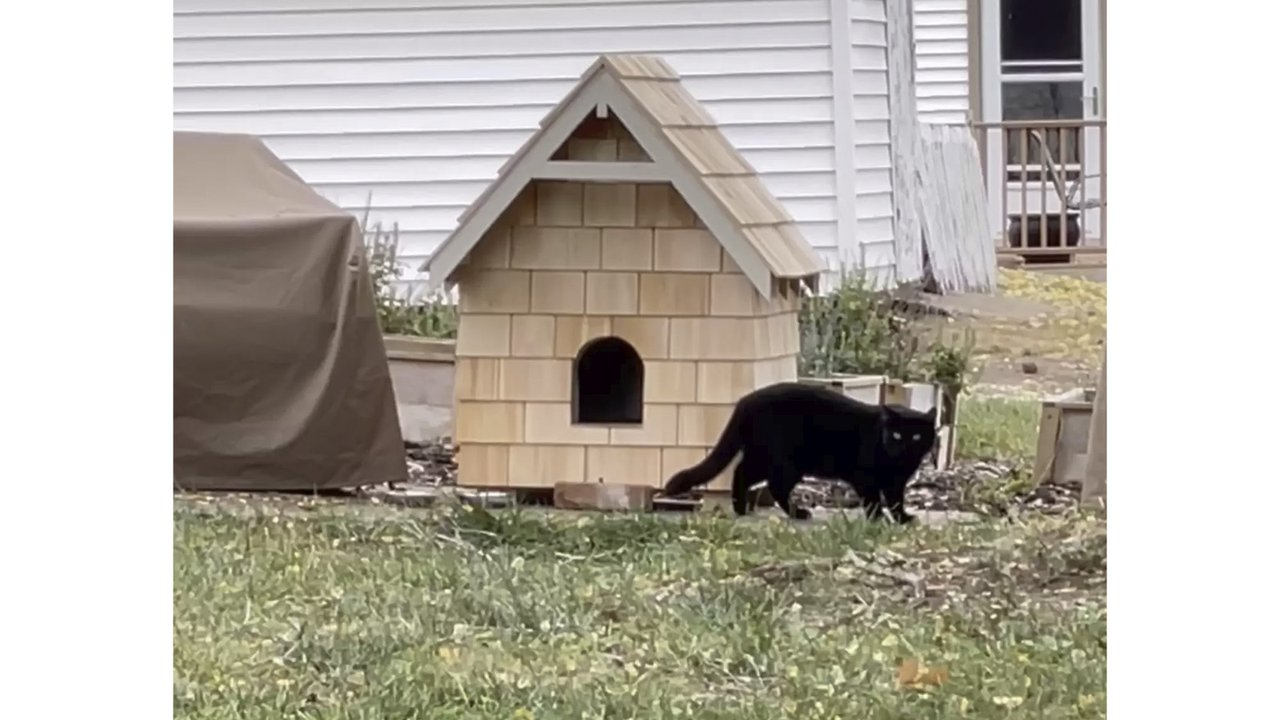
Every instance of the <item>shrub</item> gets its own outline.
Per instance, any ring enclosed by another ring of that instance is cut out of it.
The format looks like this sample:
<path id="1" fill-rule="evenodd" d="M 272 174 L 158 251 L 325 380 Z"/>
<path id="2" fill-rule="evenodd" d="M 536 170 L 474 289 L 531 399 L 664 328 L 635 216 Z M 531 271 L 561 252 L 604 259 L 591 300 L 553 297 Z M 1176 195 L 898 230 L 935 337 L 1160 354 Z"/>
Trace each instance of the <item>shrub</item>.
<path id="1" fill-rule="evenodd" d="M 361 223 L 369 270 L 372 281 L 379 324 L 383 333 L 436 338 L 455 338 L 457 329 L 457 311 L 447 294 L 440 292 L 417 296 L 407 291 L 401 294 L 394 285 L 404 272 L 398 258 L 399 236 L 398 224 L 393 223 L 390 230 L 385 230 L 380 222 L 369 226 L 367 209 Z"/>
<path id="2" fill-rule="evenodd" d="M 797 370 L 801 377 L 828 377 L 846 374 L 883 375 L 906 382 L 927 381 L 940 385 L 944 392 L 943 421 L 950 423 L 953 419 L 955 400 L 967 387 L 975 342 L 971 330 L 958 335 L 940 332 L 922 349 L 922 338 L 928 330 L 923 313 L 894 298 L 892 293 L 878 288 L 860 271 L 842 273 L 840 284 L 826 294 L 809 297 L 803 301 L 800 316 L 801 351 Z"/>
<path id="3" fill-rule="evenodd" d="M 820 377 L 841 374 L 882 374 L 906 380 L 911 372 L 912 361 L 918 349 L 918 340 L 910 330 L 910 319 L 894 311 L 892 300 L 888 293 L 880 290 L 861 272 L 842 273 L 840 284 L 824 295 L 817 295 L 806 298 L 800 311 L 801 347 L 798 372 L 801 376 Z"/>

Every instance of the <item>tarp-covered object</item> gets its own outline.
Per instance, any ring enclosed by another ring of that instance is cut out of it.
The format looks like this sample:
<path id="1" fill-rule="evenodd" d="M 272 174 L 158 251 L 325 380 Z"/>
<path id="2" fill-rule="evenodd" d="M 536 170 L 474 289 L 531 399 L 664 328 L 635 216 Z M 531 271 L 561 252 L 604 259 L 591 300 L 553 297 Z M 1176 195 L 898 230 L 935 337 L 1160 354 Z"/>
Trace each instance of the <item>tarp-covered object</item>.
<path id="1" fill-rule="evenodd" d="M 259 490 L 313 490 L 401 480 L 406 474 L 394 396 L 357 220 L 318 195 L 256 138 L 244 135 L 174 132 L 174 485 L 186 489 Z"/>

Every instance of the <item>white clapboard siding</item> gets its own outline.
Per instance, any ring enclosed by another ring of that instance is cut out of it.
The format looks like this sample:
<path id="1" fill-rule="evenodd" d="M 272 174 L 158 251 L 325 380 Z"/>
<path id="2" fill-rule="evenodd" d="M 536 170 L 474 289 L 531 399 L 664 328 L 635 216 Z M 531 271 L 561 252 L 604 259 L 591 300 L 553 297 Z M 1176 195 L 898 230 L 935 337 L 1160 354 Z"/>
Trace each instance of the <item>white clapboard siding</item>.
<path id="1" fill-rule="evenodd" d="M 967 0 L 914 0 L 914 24 L 917 109 L 921 119 L 932 122 L 951 123 L 966 122 L 969 105 L 968 26 L 966 20 Z"/>
<path id="2" fill-rule="evenodd" d="M 837 243 L 830 0 L 356 0 L 174 0 L 174 128 L 256 133 L 310 184 L 343 207 L 361 213 L 371 195 L 371 217 L 400 227 L 402 261 L 415 269 L 454 227 L 458 216 L 601 52 L 658 53 L 669 61 L 798 222 L 801 230 L 823 257 L 834 258 Z M 859 197 L 872 216 L 857 226 L 858 236 L 891 238 L 891 197 L 888 193 L 887 127 L 859 127 Z M 870 90 L 857 96 L 858 117 L 884 116 L 883 63 L 859 45 L 856 83 L 868 82 Z"/>
<path id="3" fill-rule="evenodd" d="M 848 0 L 849 4 L 853 93 L 855 172 L 855 190 L 857 214 L 856 236 L 863 268 L 879 280 L 892 280 L 895 264 L 894 233 L 894 217 L 885 5 L 884 0 Z"/>

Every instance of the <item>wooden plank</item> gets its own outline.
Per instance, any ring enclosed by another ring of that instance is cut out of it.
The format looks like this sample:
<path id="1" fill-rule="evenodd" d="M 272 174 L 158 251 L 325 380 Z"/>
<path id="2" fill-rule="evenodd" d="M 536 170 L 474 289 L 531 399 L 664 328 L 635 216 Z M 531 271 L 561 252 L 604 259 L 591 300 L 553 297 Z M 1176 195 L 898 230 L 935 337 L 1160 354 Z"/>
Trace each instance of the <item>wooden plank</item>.
<path id="1" fill-rule="evenodd" d="M 554 485 L 554 507 L 562 509 L 610 511 L 632 511 L 647 512 L 653 510 L 653 499 L 656 489 L 648 486 L 607 483 L 569 483 L 561 482 Z"/>
<path id="2" fill-rule="evenodd" d="M 703 175 L 756 175 L 755 171 L 726 139 L 718 128 L 700 128 L 677 127 L 664 129 L 664 133 L 674 146 L 681 151 L 695 169 Z"/>
<path id="3" fill-rule="evenodd" d="M 619 78 L 647 78 L 669 80 L 678 80 L 680 77 L 676 71 L 659 56 L 643 55 L 627 55 L 617 54 L 603 56 L 602 60 Z"/>
<path id="4" fill-rule="evenodd" d="M 653 501 L 653 511 L 682 512 L 693 512 L 702 509 L 704 506 L 703 500 L 699 499 L 676 498 L 664 497 L 655 497 Z"/>
<path id="5" fill-rule="evenodd" d="M 621 83 L 624 88 L 659 125 L 666 127 L 675 126 L 714 127 L 716 123 L 696 99 L 687 92 L 679 82 L 667 80 L 656 80 L 622 79 Z"/>
<path id="6" fill-rule="evenodd" d="M 551 180 L 605 182 L 664 182 L 669 180 L 668 171 L 658 164 L 651 162 L 617 162 L 548 160 L 537 165 L 531 170 L 532 178 L 539 180 Z"/>
<path id="7" fill-rule="evenodd" d="M 757 176 L 716 176 L 705 178 L 705 183 L 720 202 L 741 225 L 765 225 L 791 223 L 792 219 L 788 212 L 768 191 Z"/>
<path id="8" fill-rule="evenodd" d="M 1050 477 L 1056 452 L 1057 443 L 1061 422 L 1062 409 L 1050 405 L 1042 405 L 1036 456 L 1033 471 L 1033 481 L 1037 485 Z"/>
<path id="9" fill-rule="evenodd" d="M 965 127 L 918 123 L 916 129 L 921 140 L 916 163 L 920 170 L 916 198 L 919 223 L 928 255 L 932 278 L 944 292 L 989 292 L 995 289 L 997 229 L 993 228 L 986 193 L 986 184 L 976 142 L 970 131 Z"/>
<path id="10" fill-rule="evenodd" d="M 1104 355 L 1093 406 L 1089 431 L 1087 457 L 1084 469 L 1084 479 L 1082 491 L 1082 503 L 1105 505 L 1106 495 L 1106 352 L 1104 343 Z"/>

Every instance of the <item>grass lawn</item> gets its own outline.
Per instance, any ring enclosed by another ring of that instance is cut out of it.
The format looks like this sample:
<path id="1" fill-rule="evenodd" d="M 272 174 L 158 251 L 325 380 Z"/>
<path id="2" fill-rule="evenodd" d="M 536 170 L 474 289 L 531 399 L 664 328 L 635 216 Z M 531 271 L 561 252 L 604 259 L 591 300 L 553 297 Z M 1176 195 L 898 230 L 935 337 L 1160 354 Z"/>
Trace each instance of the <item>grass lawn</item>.
<path id="1" fill-rule="evenodd" d="M 805 527 L 779 519 L 742 522 L 720 517 L 601 516 L 443 509 L 373 514 L 351 507 L 260 509 L 247 516 L 179 504 L 175 514 L 175 711 L 181 718 L 804 718 L 1103 717 L 1105 705 L 1105 530 L 1099 520 L 1078 516 L 902 529 L 843 519 Z"/>
<path id="2" fill-rule="evenodd" d="M 965 396 L 959 401 L 957 417 L 957 456 L 971 458 L 993 458 L 1021 462 L 1029 469 L 1034 460 L 1041 408 L 1038 401 L 1003 397 Z"/>

